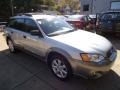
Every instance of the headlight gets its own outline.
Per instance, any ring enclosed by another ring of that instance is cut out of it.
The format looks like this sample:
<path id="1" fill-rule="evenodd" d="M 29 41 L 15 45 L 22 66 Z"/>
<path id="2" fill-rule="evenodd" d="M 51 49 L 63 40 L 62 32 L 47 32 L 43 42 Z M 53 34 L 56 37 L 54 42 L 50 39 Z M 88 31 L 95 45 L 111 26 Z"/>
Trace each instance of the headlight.
<path id="1" fill-rule="evenodd" d="M 104 56 L 96 54 L 80 54 L 82 58 L 83 61 L 86 62 L 91 62 L 89 61 L 94 62 L 101 62 L 99 61 L 104 60 Z"/>

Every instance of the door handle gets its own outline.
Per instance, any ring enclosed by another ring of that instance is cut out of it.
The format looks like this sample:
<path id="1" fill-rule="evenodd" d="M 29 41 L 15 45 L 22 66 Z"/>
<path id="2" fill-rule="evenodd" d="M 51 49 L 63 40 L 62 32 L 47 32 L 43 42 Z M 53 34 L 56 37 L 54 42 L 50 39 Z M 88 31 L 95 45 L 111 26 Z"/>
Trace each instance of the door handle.
<path id="1" fill-rule="evenodd" d="M 11 31 L 11 34 L 13 34 L 13 31 Z"/>
<path id="2" fill-rule="evenodd" d="M 28 38 L 25 36 L 23 36 L 23 38 Z"/>

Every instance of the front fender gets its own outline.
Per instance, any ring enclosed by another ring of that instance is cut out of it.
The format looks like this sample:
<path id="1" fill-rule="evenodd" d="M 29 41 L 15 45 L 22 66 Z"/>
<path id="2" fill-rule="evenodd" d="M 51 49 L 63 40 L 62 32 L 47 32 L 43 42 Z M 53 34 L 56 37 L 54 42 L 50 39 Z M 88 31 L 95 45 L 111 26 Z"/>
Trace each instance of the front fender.
<path id="1" fill-rule="evenodd" d="M 48 58 L 47 58 L 50 53 L 55 52 L 60 54 L 66 58 L 68 60 L 70 60 L 72 58 L 67 51 L 64 50 L 60 48 L 54 47 L 52 48 L 51 48 L 47 51 L 46 56 L 46 62 Z"/>

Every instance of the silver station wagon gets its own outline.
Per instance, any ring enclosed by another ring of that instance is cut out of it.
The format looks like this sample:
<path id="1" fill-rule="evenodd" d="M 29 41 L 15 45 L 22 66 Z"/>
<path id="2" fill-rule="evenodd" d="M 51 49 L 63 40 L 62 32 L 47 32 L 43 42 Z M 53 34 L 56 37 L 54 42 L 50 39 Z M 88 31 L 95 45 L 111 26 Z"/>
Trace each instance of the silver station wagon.
<path id="1" fill-rule="evenodd" d="M 69 78 L 72 74 L 80 75 L 87 78 L 97 78 L 102 77 L 104 73 L 108 72 L 113 65 L 115 61 L 117 54 L 115 47 L 105 38 L 99 35 L 85 31 L 81 30 L 76 30 L 65 21 L 60 19 L 55 16 L 49 15 L 29 14 L 25 14 L 23 15 L 15 16 L 10 18 L 10 21 L 7 27 L 5 32 L 7 44 L 8 44 L 10 52 L 12 52 L 12 53 L 16 51 L 16 49 L 20 49 L 24 51 L 28 51 L 33 54 L 34 54 L 40 58 L 44 58 L 43 60 L 48 64 L 51 70 L 56 77 L 61 80 L 65 80 Z"/>

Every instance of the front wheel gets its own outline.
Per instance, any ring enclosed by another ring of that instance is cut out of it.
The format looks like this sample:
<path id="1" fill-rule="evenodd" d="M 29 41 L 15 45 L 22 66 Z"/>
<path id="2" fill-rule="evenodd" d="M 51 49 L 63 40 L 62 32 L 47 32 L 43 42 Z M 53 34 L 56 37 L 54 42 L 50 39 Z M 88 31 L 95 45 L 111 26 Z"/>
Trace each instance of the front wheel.
<path id="1" fill-rule="evenodd" d="M 65 80 L 69 78 L 71 76 L 72 72 L 71 68 L 68 62 L 62 57 L 58 55 L 54 55 L 56 56 L 52 56 L 50 59 L 50 67 L 54 75 L 61 80 Z"/>

